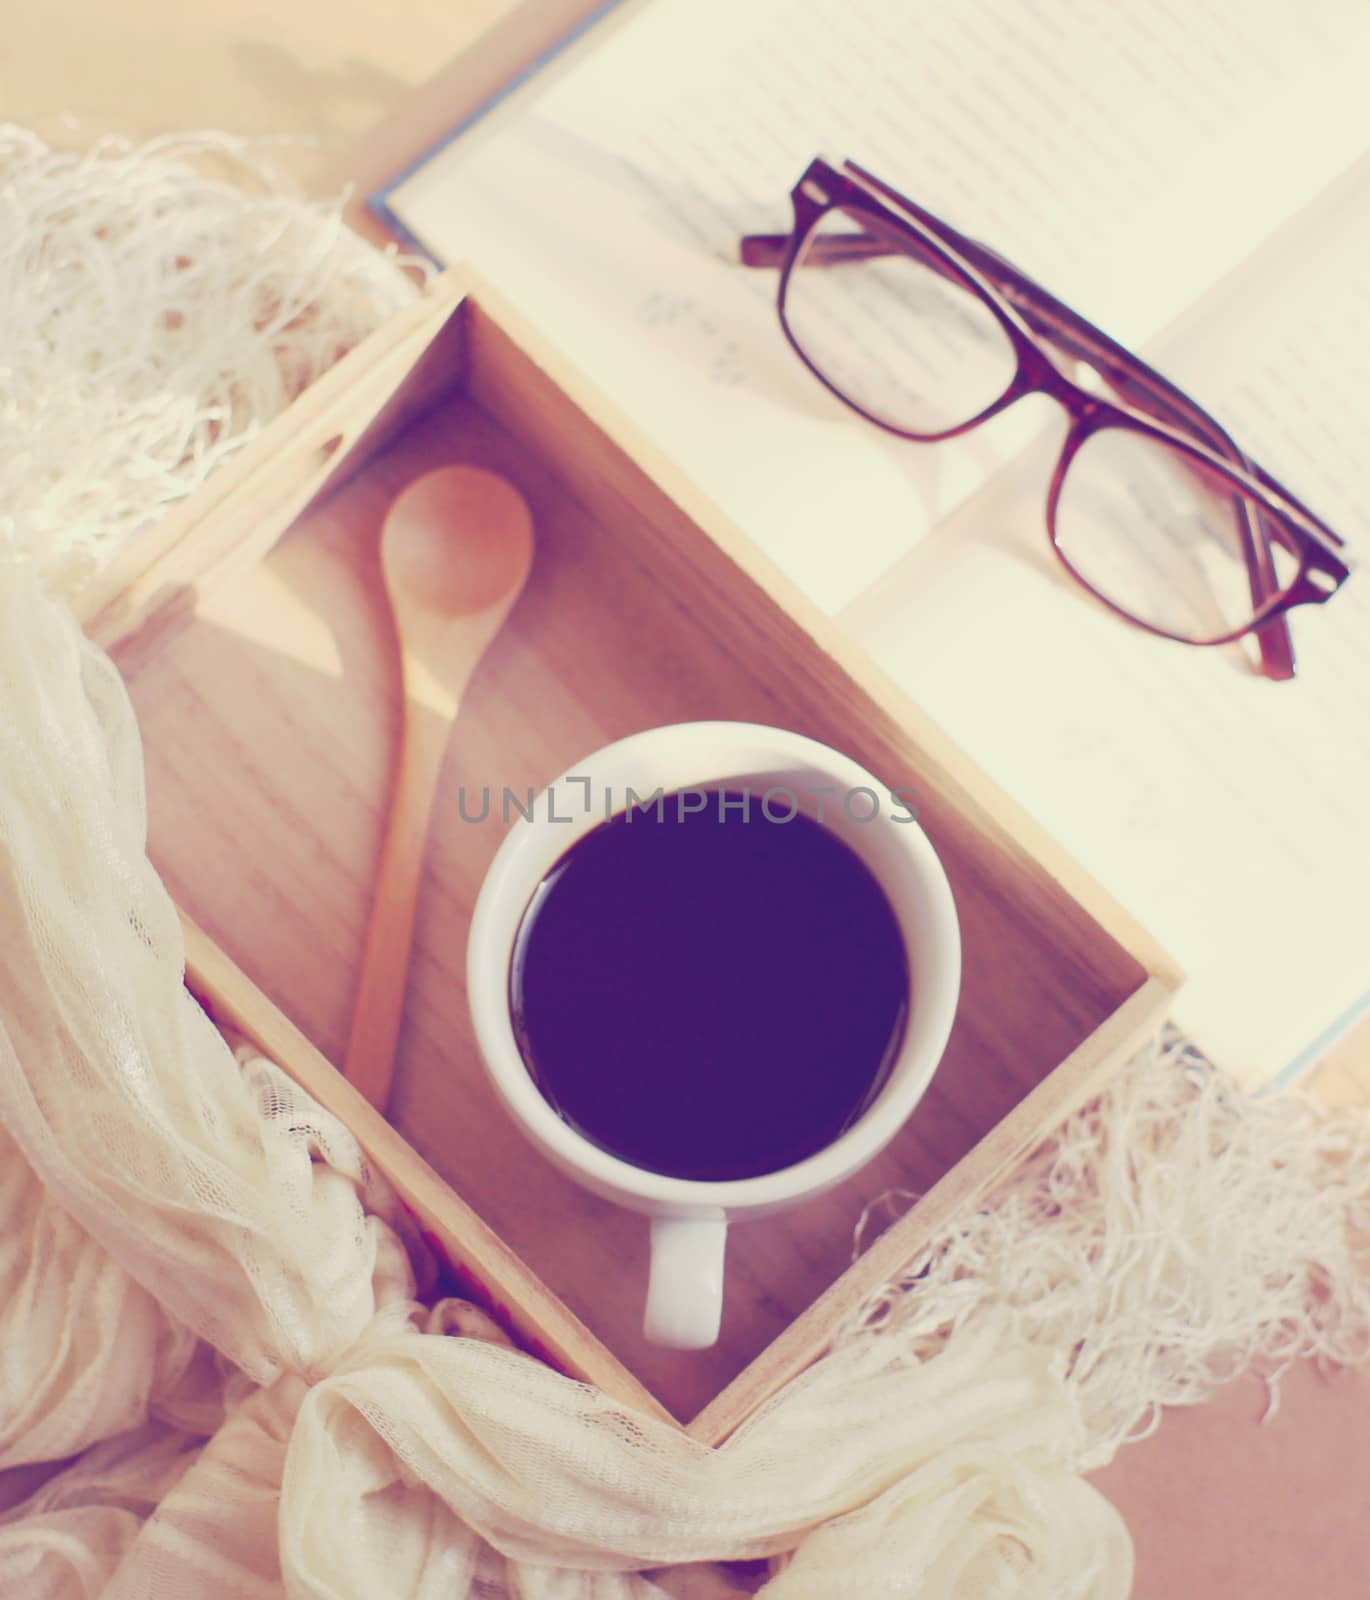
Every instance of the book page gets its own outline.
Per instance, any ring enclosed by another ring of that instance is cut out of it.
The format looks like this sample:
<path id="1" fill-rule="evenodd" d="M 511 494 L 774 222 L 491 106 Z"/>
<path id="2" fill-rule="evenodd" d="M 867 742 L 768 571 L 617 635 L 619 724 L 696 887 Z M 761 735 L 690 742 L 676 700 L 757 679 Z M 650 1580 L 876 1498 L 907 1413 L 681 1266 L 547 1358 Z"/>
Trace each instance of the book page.
<path id="1" fill-rule="evenodd" d="M 846 605 L 1037 432 L 1047 412 L 1031 400 L 973 434 L 930 450 L 891 439 L 853 415 L 810 377 L 782 338 L 774 305 L 777 275 L 736 265 L 739 235 L 790 227 L 789 191 L 813 154 L 855 158 L 969 234 L 984 240 L 1124 341 L 1151 337 L 1364 147 L 1363 84 L 1370 67 L 1370 11 L 1358 0 L 1146 0 L 1039 0 L 1030 7 L 991 0 L 649 0 L 528 107 L 480 138 L 452 143 L 390 195 L 395 215 L 442 260 L 470 259 L 525 311 L 829 612 Z"/>
<path id="2" fill-rule="evenodd" d="M 1317 1042 L 1370 996 L 1370 487 L 1366 451 L 1370 425 L 1370 159 L 1292 222 L 1253 262 L 1171 329 L 1151 352 L 1160 367 L 1212 409 L 1250 453 L 1358 549 L 1366 563 L 1326 605 L 1291 613 L 1298 679 L 1274 684 L 1252 673 L 1239 649 L 1187 649 L 1128 628 L 1066 578 L 1048 548 L 1042 505 L 1053 452 L 1036 449 L 957 514 L 884 587 L 846 615 L 885 666 L 1168 948 L 1190 974 L 1175 1014 L 1202 1047 L 1251 1084 L 1266 1083 L 1305 1065 Z"/>

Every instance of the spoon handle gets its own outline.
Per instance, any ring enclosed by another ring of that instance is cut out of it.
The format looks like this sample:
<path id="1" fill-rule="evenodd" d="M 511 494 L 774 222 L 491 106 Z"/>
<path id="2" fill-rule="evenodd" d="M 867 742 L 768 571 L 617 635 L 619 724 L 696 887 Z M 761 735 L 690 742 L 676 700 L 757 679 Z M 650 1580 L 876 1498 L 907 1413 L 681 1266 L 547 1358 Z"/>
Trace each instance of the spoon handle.
<path id="1" fill-rule="evenodd" d="M 389 813 L 344 1066 L 344 1074 L 375 1108 L 384 1113 L 390 1094 L 428 826 L 452 720 L 407 699 L 401 756 Z"/>

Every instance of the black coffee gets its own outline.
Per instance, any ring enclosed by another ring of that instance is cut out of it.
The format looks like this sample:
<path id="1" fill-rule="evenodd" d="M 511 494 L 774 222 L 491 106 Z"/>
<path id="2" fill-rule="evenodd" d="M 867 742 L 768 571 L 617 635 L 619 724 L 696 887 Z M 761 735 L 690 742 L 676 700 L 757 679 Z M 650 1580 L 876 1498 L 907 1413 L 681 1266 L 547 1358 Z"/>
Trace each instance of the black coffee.
<path id="1" fill-rule="evenodd" d="M 705 809 L 683 812 L 676 796 L 618 815 L 579 840 L 543 880 L 521 922 L 510 975 L 510 1004 L 522 1057 L 544 1097 L 568 1124 L 601 1148 L 640 1168 L 680 1177 L 719 1180 L 761 1175 L 791 1165 L 828 1144 L 866 1110 L 883 1084 L 902 1038 L 911 987 L 904 946 L 891 906 L 870 871 L 842 840 L 814 820 L 769 821 L 755 795 L 709 793 Z"/>

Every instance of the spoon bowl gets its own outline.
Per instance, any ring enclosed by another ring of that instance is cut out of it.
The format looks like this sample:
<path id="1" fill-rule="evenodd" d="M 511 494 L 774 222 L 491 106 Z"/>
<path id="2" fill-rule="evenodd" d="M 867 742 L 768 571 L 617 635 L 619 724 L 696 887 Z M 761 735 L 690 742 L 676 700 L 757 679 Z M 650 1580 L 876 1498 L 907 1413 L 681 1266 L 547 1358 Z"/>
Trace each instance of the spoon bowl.
<path id="1" fill-rule="evenodd" d="M 382 571 L 392 607 L 423 611 L 452 619 L 469 618 L 503 604 L 506 613 L 525 582 L 533 555 L 531 518 L 524 500 L 507 480 L 493 473 L 470 467 L 446 467 L 425 474 L 409 485 L 394 501 L 386 517 L 381 540 Z"/>

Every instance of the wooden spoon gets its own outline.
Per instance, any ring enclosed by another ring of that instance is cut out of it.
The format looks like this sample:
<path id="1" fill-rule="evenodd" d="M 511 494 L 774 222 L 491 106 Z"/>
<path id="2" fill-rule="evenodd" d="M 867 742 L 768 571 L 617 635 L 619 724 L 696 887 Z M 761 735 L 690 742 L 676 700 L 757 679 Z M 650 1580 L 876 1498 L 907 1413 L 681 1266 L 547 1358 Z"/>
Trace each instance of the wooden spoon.
<path id="1" fill-rule="evenodd" d="M 427 830 L 450 731 L 468 682 L 524 586 L 533 558 L 532 520 L 524 500 L 504 478 L 476 467 L 450 466 L 427 473 L 408 486 L 390 506 L 381 535 L 381 564 L 400 651 L 404 700 L 403 738 L 345 1063 L 345 1074 L 373 1105 L 384 1112 L 390 1091 Z"/>

